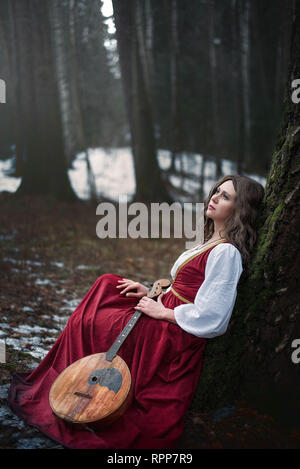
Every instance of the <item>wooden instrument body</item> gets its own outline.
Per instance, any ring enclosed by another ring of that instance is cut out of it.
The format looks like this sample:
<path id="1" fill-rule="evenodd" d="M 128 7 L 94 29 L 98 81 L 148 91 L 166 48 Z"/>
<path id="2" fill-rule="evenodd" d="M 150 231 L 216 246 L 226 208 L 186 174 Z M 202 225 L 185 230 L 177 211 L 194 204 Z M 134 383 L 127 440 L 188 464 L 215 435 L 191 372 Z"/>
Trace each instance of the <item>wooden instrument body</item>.
<path id="1" fill-rule="evenodd" d="M 98 353 L 79 359 L 66 368 L 56 379 L 51 387 L 49 395 L 49 403 L 55 415 L 76 427 L 89 427 L 96 430 L 112 423 L 124 413 L 130 404 L 132 396 L 131 387 L 131 375 L 128 367 L 124 360 L 116 354 L 143 312 L 136 311 L 109 350 L 105 353 Z M 156 281 L 147 296 L 154 299 L 162 292 L 162 288 L 167 288 L 171 284 L 167 278 Z"/>
<path id="2" fill-rule="evenodd" d="M 122 415 L 130 404 L 132 395 L 131 390 L 131 377 L 130 372 L 125 362 L 117 354 L 112 361 L 106 361 L 106 353 L 97 353 L 78 360 L 65 369 L 57 378 L 54 382 L 50 390 L 49 399 L 50 405 L 55 415 L 75 426 L 86 426 L 97 429 L 110 424 Z M 102 376 L 97 376 L 96 370 L 101 370 Z"/>

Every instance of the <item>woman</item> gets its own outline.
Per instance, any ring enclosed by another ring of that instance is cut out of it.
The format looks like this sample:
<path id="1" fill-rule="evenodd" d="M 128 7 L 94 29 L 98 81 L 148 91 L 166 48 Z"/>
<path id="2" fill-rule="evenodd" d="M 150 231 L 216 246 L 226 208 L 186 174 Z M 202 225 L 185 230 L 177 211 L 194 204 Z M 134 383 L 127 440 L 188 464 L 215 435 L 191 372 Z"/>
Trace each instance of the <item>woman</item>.
<path id="1" fill-rule="evenodd" d="M 201 371 L 204 348 L 208 339 L 225 333 L 235 302 L 239 278 L 250 257 L 251 250 L 256 239 L 255 226 L 256 215 L 264 194 L 264 188 L 253 179 L 236 175 L 224 177 L 214 185 L 204 204 L 205 215 L 204 244 L 184 252 L 177 260 L 171 270 L 173 281 L 171 287 L 155 301 L 147 297 L 148 288 L 141 284 L 109 273 L 99 277 L 70 317 L 67 325 L 52 348 L 37 368 L 30 374 L 15 374 L 9 393 L 9 403 L 13 410 L 29 424 L 36 427 L 53 439 L 70 448 L 102 449 L 143 448 L 175 448 L 183 429 L 183 419 L 196 389 Z M 53 414 L 49 404 L 49 390 L 56 377 L 70 364 L 87 355 L 107 351 L 134 313 L 136 308 L 144 313 L 118 352 L 130 369 L 133 391 L 133 402 L 126 412 L 111 426 L 96 432 L 85 429 L 73 429 Z"/>

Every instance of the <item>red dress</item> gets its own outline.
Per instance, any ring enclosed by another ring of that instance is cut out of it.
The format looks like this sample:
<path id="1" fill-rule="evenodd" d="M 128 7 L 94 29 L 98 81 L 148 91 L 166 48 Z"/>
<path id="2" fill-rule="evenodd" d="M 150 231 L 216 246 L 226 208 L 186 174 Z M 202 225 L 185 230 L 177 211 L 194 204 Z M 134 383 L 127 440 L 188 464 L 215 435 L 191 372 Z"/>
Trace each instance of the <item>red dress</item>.
<path id="1" fill-rule="evenodd" d="M 133 403 L 121 417 L 109 427 L 97 432 L 72 428 L 54 415 L 49 404 L 49 390 L 56 377 L 68 366 L 75 361 L 87 355 L 107 351 L 125 326 L 135 311 L 136 299 L 122 296 L 116 286 L 120 276 L 106 273 L 98 278 L 71 315 L 65 328 L 51 349 L 35 370 L 30 373 L 15 373 L 9 392 L 8 403 L 16 414 L 54 440 L 69 448 L 96 449 L 140 449 L 144 448 L 161 449 L 175 448 L 183 429 L 184 415 L 190 405 L 199 380 L 206 339 L 197 337 L 186 332 L 176 324 L 163 320 L 157 320 L 145 315 L 141 317 L 117 353 L 127 364 L 130 369 L 134 394 Z M 172 309 L 183 303 L 183 299 L 192 302 L 204 278 L 206 261 L 212 247 L 183 265 L 173 283 L 174 292 L 170 291 L 164 295 L 162 301 L 165 306 Z"/>

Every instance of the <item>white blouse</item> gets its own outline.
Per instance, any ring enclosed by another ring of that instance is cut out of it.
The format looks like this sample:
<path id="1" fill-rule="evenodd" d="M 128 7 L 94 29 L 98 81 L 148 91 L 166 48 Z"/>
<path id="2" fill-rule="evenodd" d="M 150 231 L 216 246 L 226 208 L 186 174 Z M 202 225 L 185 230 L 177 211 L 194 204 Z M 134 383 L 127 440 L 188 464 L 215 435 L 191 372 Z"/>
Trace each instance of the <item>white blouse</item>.
<path id="1" fill-rule="evenodd" d="M 233 310 L 237 294 L 237 285 L 243 270 L 241 254 L 237 248 L 231 244 L 227 243 L 221 243 L 212 248 L 208 256 L 205 271 L 205 278 L 196 295 L 194 303 L 183 304 L 174 308 L 175 319 L 179 326 L 187 332 L 199 337 L 208 338 L 212 338 L 221 335 L 225 333 Z M 197 253 L 197 248 L 186 251 L 176 260 L 171 270 L 171 276 L 174 277 L 178 267 L 188 258 Z M 198 249 L 200 252 L 201 246 Z"/>

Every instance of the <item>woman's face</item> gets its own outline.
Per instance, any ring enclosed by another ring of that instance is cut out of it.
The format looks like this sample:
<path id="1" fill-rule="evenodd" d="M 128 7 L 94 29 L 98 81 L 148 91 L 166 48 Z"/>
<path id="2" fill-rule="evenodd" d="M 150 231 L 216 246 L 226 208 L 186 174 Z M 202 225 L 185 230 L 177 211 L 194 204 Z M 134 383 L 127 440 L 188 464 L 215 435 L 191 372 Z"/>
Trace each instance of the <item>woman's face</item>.
<path id="1" fill-rule="evenodd" d="M 233 214 L 236 196 L 236 192 L 233 185 L 232 181 L 228 180 L 218 186 L 215 192 L 210 199 L 208 207 L 206 213 L 207 217 L 211 218 L 215 223 L 222 224 Z"/>

